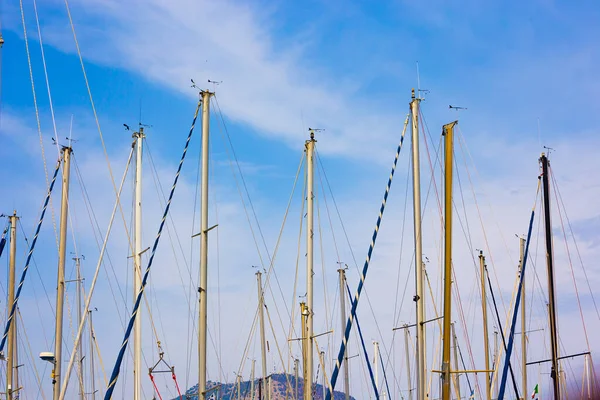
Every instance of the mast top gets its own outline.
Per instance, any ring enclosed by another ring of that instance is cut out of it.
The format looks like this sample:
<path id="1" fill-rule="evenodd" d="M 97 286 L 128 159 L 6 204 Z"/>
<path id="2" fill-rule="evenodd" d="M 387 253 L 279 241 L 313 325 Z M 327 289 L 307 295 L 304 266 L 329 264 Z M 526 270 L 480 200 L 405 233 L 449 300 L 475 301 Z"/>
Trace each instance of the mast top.
<path id="1" fill-rule="evenodd" d="M 326 129 L 312 128 L 308 128 L 308 129 L 310 133 L 310 141 L 315 141 L 315 132 L 321 132 L 325 130 Z"/>
<path id="2" fill-rule="evenodd" d="M 415 97 L 415 90 L 413 87 L 411 90 L 411 99 L 413 99 L 414 101 Z"/>
<path id="3" fill-rule="evenodd" d="M 443 125 L 442 135 L 445 135 L 446 131 L 453 128 L 457 123 L 458 125 L 458 120 L 457 120 L 450 123 Z"/>

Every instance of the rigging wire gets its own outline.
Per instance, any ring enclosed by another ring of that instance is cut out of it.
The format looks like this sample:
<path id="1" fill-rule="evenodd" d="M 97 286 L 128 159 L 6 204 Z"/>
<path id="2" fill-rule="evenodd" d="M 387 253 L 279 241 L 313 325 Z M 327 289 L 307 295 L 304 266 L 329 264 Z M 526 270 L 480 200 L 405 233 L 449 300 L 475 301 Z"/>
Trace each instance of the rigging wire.
<path id="1" fill-rule="evenodd" d="M 116 197 L 110 220 L 100 252 L 97 264 L 87 297 L 85 303 L 85 309 L 89 310 L 91 300 L 99 272 L 101 266 L 103 262 L 103 258 L 114 219 L 117 209 L 120 204 L 120 196 L 131 161 L 133 153 L 133 146 L 130 151 L 123 176 Z M 69 377 L 73 366 L 74 360 L 75 352 L 72 352 L 59 398 L 59 399 L 63 399 L 66 393 L 67 386 L 69 382 Z M 85 313 L 79 325 L 77 335 L 74 344 L 75 347 L 77 347 L 82 335 L 83 327 L 87 319 L 88 313 Z M 99 348 L 98 353 L 100 354 Z"/>
<path id="2" fill-rule="evenodd" d="M 560 211 L 562 206 L 567 224 L 576 249 L 577 254 L 581 264 L 581 269 L 584 275 L 597 316 L 600 321 L 600 313 L 597 306 L 593 291 L 591 287 L 583 261 L 569 217 L 568 216 L 556 178 L 550 166 L 549 165 L 555 194 L 555 199 L 556 197 L 564 238 L 567 243 L 567 239 L 563 221 L 562 214 Z M 575 280 L 574 280 L 580 311 L 581 309 L 581 305 L 579 301 L 579 296 Z M 571 271 L 573 272 L 572 262 L 570 260 Z M 567 251 L 569 255 L 569 261 L 571 258 L 567 245 Z M 587 332 L 586 333 L 586 341 L 588 341 Z M 589 341 L 588 343 L 588 351 L 589 349 Z"/>
<path id="3" fill-rule="evenodd" d="M 331 386 L 334 388 L 342 361 L 345 354 L 346 346 L 353 320 L 355 316 L 358 303 L 364 284 L 371 257 L 376 241 L 378 232 L 389 193 L 397 163 L 403 143 L 407 125 L 408 125 L 408 116 L 405 121 L 405 122 L 400 141 L 396 153 L 388 180 L 372 238 L 361 275 L 361 279 L 358 286 L 355 297 L 352 302 L 351 312 L 347 322 L 345 332 L 331 380 Z M 328 389 L 326 399 L 330 400 L 333 394 Z"/>
<path id="4" fill-rule="evenodd" d="M 38 137 L 40 146 L 44 170 L 46 184 L 46 188 L 50 188 L 50 182 L 45 151 L 41 126 L 41 122 L 38 104 L 32 65 L 25 17 L 23 4 L 23 0 L 19 0 L 21 19 L 23 30 L 23 35 L 28 65 L 34 108 L 36 119 Z M 51 202 L 51 214 L 55 235 L 58 239 L 54 210 Z M 40 37 L 40 43 L 41 41 L 41 35 Z"/>
<path id="5" fill-rule="evenodd" d="M 368 369 L 376 399 L 379 400 L 379 394 L 377 386 L 377 382 L 375 380 L 371 365 L 369 356 L 366 347 L 358 319 L 356 313 L 354 313 L 354 319 L 356 323 L 356 327 L 359 335 L 365 359 Z M 346 287 L 349 299 L 352 303 L 353 298 L 348 284 L 346 282 Z M 334 381 L 328 386 L 332 389 L 328 389 L 327 397 L 332 395 L 333 385 Z"/>
<path id="6" fill-rule="evenodd" d="M 114 367 L 108 388 L 105 396 L 105 400 L 111 399 L 114 388 L 117 381 L 124 353 L 127 347 L 129 336 L 132 330 L 135 319 L 137 315 L 137 310 L 146 285 L 150 270 L 162 232 L 167 217 L 180 174 L 189 145 L 199 111 L 202 103 L 199 99 L 196 109 L 191 127 L 183 151 L 169 196 L 154 243 L 152 248 L 150 257 L 132 313 L 118 357 Z"/>
<path id="7" fill-rule="evenodd" d="M 512 346 L 514 338 L 514 330 L 518 313 L 518 308 L 521 298 L 521 289 L 526 268 L 528 254 L 535 211 L 535 207 L 537 204 L 537 198 L 539 194 L 541 184 L 541 180 L 538 176 L 538 182 L 534 204 L 531 214 L 528 231 L 524 255 L 520 273 L 518 289 L 516 293 L 516 297 L 514 305 L 515 307 L 514 311 L 512 315 L 512 320 L 507 348 L 505 358 L 505 364 L 503 369 L 502 378 L 499 390 L 499 399 L 503 399 L 505 390 L 506 380 L 508 368 L 510 365 L 510 356 L 512 352 Z M 518 391 L 515 386 L 515 393 L 518 398 Z"/>
<path id="8" fill-rule="evenodd" d="M 26 261 L 15 296 L 11 309 L 7 319 L 5 329 L 0 346 L 0 354 L 2 353 L 5 345 L 8 334 L 18 303 L 18 302 L 31 259 L 43 221 L 44 217 L 51 195 L 61 163 L 60 159 L 59 159 L 49 188 L 42 209 L 38 223 Z"/>
<path id="9" fill-rule="evenodd" d="M 33 368 L 37 383 L 38 391 L 38 395 L 41 395 L 42 399 L 46 400 L 45 393 L 42 387 L 42 381 L 41 379 L 35 363 L 35 358 L 32 351 L 31 346 L 27 332 L 21 313 L 19 309 L 17 309 L 17 313 L 20 324 L 19 333 L 23 334 L 25 341 L 23 338 L 20 334 L 19 337 L 22 343 L 23 341 L 27 344 L 27 348 L 28 352 L 27 353 L 30 359 L 30 364 Z"/>

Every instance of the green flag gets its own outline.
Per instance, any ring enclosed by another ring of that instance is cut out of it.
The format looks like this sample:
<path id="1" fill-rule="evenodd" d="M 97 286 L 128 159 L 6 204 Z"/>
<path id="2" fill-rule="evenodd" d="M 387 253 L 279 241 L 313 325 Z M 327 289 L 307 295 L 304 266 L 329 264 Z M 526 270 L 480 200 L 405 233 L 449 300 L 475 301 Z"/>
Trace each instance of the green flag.
<path id="1" fill-rule="evenodd" d="M 532 399 L 536 398 L 538 393 L 539 393 L 538 384 L 536 384 L 536 385 L 532 394 L 531 393 L 531 397 Z"/>

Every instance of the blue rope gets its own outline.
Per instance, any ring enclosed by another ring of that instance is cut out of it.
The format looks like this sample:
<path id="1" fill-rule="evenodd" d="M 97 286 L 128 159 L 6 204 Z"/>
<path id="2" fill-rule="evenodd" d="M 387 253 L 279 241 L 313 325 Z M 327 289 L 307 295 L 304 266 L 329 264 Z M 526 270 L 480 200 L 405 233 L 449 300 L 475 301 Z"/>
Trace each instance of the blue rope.
<path id="1" fill-rule="evenodd" d="M 4 231 L 0 240 L 0 258 L 3 253 L 4 248 L 6 243 L 6 235 L 10 226 L 10 223 L 8 223 L 8 224 Z"/>
<path id="2" fill-rule="evenodd" d="M 32 256 L 43 221 L 55 182 L 60 168 L 61 160 L 59 159 L 57 163 L 55 171 L 46 196 L 40 217 L 38 223 L 27 257 L 24 269 L 21 276 L 20 280 L 6 325 L 0 346 L 0 354 L 2 354 L 13 319 L 15 314 L 22 289 Z"/>
<path id="3" fill-rule="evenodd" d="M 360 326 L 357 315 L 355 316 L 356 324 L 358 331 L 361 343 L 365 357 L 370 377 L 375 394 L 375 399 L 379 400 L 379 395 L 377 387 L 377 383 L 375 380 L 371 365 L 369 356 L 365 345 L 364 340 Z M 350 300 L 352 300 L 352 296 L 348 284 L 346 284 L 348 295 Z"/>
<path id="4" fill-rule="evenodd" d="M 356 295 L 352 302 L 351 312 L 347 322 L 337 361 L 331 378 L 331 384 L 327 391 L 326 400 L 331 400 L 333 394 L 330 390 L 334 390 L 341 364 L 343 360 L 353 321 L 355 317 L 358 303 L 361 294 L 375 244 L 391 185 L 399 156 L 403 143 L 406 130 L 404 128 L 397 150 L 382 202 L 374 231 L 362 272 Z"/>
<path id="5" fill-rule="evenodd" d="M 4 247 L 6 244 L 6 232 L 8 232 L 8 228 L 10 227 L 10 221 L 2 233 L 2 237 L 0 240 L 0 257 L 2 257 L 2 252 L 4 251 Z"/>
<path id="6" fill-rule="evenodd" d="M 526 244 L 519 282 L 514 310 L 513 312 L 511 326 L 508 343 L 505 356 L 505 362 L 503 368 L 501 381 L 498 396 L 498 400 L 503 400 L 504 396 L 510 359 L 513 347 L 514 336 L 516 323 L 521 297 L 523 281 L 525 274 L 525 270 L 531 236 L 534 217 L 535 213 L 535 209 L 533 209 L 531 214 Z"/>
<path id="7" fill-rule="evenodd" d="M 120 369 L 130 336 L 138 311 L 139 307 L 153 261 L 154 257 L 170 207 L 171 203 L 189 145 L 201 105 L 201 101 L 199 101 L 195 112 L 193 120 L 185 145 L 183 152 L 174 180 L 170 193 L 157 234 L 152 249 L 151 254 L 132 312 L 117 359 L 114 366 L 104 399 L 110 400 L 119 376 Z"/>

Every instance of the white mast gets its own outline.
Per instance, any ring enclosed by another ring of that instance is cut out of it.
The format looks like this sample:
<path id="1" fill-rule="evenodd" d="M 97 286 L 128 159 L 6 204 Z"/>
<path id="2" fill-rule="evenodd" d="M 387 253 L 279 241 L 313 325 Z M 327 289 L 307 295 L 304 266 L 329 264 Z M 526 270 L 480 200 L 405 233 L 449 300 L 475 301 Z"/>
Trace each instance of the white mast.
<path id="1" fill-rule="evenodd" d="M 416 281 L 416 294 L 414 298 L 416 305 L 416 348 L 417 358 L 416 362 L 417 386 L 417 400 L 425 400 L 426 394 L 426 357 L 425 324 L 424 326 L 425 316 L 423 291 L 424 283 L 422 253 L 421 214 L 421 197 L 419 143 L 419 108 L 420 98 L 416 98 L 414 89 L 412 89 L 412 100 L 410 104 L 412 121 L 412 155 L 413 177 L 413 202 L 414 224 L 415 257 Z"/>
<path id="2" fill-rule="evenodd" d="M 321 350 L 320 355 L 321 363 L 323 371 L 322 375 L 322 394 L 324 400 L 326 396 L 326 389 L 325 370 L 325 352 Z"/>
<path id="3" fill-rule="evenodd" d="M 413 399 L 412 394 L 412 383 L 410 367 L 410 360 L 409 353 L 410 355 L 409 342 L 409 334 L 408 325 L 406 324 L 404 325 L 405 347 L 407 374 L 408 396 L 408 400 L 412 400 Z"/>
<path id="4" fill-rule="evenodd" d="M 17 317 L 17 312 L 15 312 L 14 319 L 9 329 L 8 338 L 8 354 L 6 368 L 6 400 L 13 400 L 13 393 L 18 390 L 18 379 L 15 378 L 17 365 L 16 359 L 17 353 L 17 337 L 16 333 Z M 12 216 L 9 216 L 10 226 L 10 243 L 9 266 L 8 288 L 7 309 L 7 316 L 9 314 L 14 302 L 15 292 L 15 275 L 16 245 L 16 225 L 18 218 L 15 210 Z"/>
<path id="5" fill-rule="evenodd" d="M 260 334 L 261 336 L 261 349 L 262 371 L 262 377 L 264 384 L 265 389 L 260 400 L 270 400 L 270 390 L 268 390 L 267 379 L 267 370 L 266 347 L 266 341 L 264 319 L 264 298 L 262 286 L 262 275 L 260 271 L 256 272 L 257 280 L 259 309 Z"/>
<path id="6" fill-rule="evenodd" d="M 76 297 L 78 309 L 78 320 L 77 325 L 79 326 L 83 318 L 82 309 L 82 279 L 80 267 L 81 267 L 80 260 L 79 256 L 72 259 L 76 262 L 76 283 L 77 293 Z M 82 341 L 80 340 L 77 347 L 78 362 L 79 374 L 80 386 L 79 384 L 80 392 L 80 399 L 85 400 L 84 370 L 83 359 L 83 352 Z"/>
<path id="7" fill-rule="evenodd" d="M 299 400 L 298 397 L 298 389 L 299 371 L 298 369 L 299 361 L 296 357 L 294 360 L 294 364 L 295 384 L 295 390 L 293 398 L 295 400 Z"/>
<path id="8" fill-rule="evenodd" d="M 132 136 L 135 140 L 136 156 L 135 187 L 134 212 L 134 227 L 133 284 L 133 299 L 134 303 L 141 287 L 141 280 L 142 268 L 141 264 L 142 242 L 142 167 L 143 145 L 144 135 L 142 126 L 139 126 L 139 132 L 134 132 Z M 134 362 L 133 371 L 134 378 L 133 382 L 134 386 L 133 396 L 134 400 L 142 400 L 142 353 L 141 349 L 142 343 L 142 325 L 141 310 L 138 310 L 138 314 L 135 319 L 134 326 L 133 355 Z"/>
<path id="9" fill-rule="evenodd" d="M 314 212 L 313 208 L 314 196 L 313 182 L 314 174 L 314 148 L 316 141 L 314 138 L 315 130 L 309 128 L 310 138 L 305 144 L 307 161 L 307 296 L 307 306 L 308 310 L 307 321 L 307 343 L 305 373 L 307 379 L 304 383 L 305 387 L 305 400 L 312 400 L 313 355 L 313 347 L 314 335 L 313 318 L 314 314 L 313 303 L 313 237 Z"/>
<path id="10" fill-rule="evenodd" d="M 95 379 L 94 356 L 94 336 L 93 329 L 92 314 L 92 310 L 88 310 L 89 316 L 89 320 L 88 322 L 89 326 L 90 340 L 89 347 L 90 345 L 90 354 L 89 352 L 90 362 L 91 388 L 91 400 L 95 400 L 96 389 L 95 386 Z"/>
<path id="11" fill-rule="evenodd" d="M 200 236 L 201 240 L 200 251 L 200 266 L 199 307 L 198 344 L 199 372 L 198 385 L 198 400 L 206 400 L 206 383 L 207 375 L 206 371 L 207 325 L 207 272 L 208 250 L 208 217 L 209 157 L 209 133 L 210 99 L 213 93 L 206 91 L 202 91 L 202 147 L 201 151 L 202 163 L 201 190 L 201 229 Z"/>
<path id="12" fill-rule="evenodd" d="M 525 274 L 522 278 L 521 297 L 521 334 L 522 364 L 522 389 L 523 399 L 525 399 L 528 393 L 527 386 L 527 343 L 526 320 L 526 309 L 525 296 L 526 292 L 525 285 Z M 520 238 L 520 256 L 519 267 L 520 273 L 524 274 L 522 267 L 524 262 L 524 251 L 526 242 L 526 238 Z"/>
<path id="13" fill-rule="evenodd" d="M 60 226 L 59 247 L 58 268 L 57 285 L 56 308 L 55 341 L 54 362 L 54 369 L 52 374 L 53 390 L 53 399 L 58 400 L 60 393 L 60 384 L 62 361 L 62 343 L 64 296 L 65 288 L 65 265 L 68 203 L 70 172 L 70 160 L 72 149 L 69 147 L 63 147 L 62 151 L 63 155 L 62 192 L 61 205 Z"/>
<path id="14" fill-rule="evenodd" d="M 251 395 L 250 396 L 250 400 L 254 400 L 255 398 L 255 364 L 256 360 L 253 359 L 252 362 L 251 374 L 251 378 L 250 387 L 251 385 L 250 391 Z"/>
<path id="15" fill-rule="evenodd" d="M 485 376 L 486 394 L 486 400 L 491 400 L 491 373 L 486 371 L 490 371 L 489 352 L 489 340 L 488 331 L 486 285 L 486 275 L 485 258 L 481 250 L 479 255 L 480 267 L 481 291 L 482 304 L 483 322 L 484 355 L 486 372 L 484 372 Z"/>
<path id="16" fill-rule="evenodd" d="M 341 334 L 343 339 L 346 323 L 346 317 L 345 300 L 346 296 L 345 277 L 345 270 L 342 268 L 338 269 L 339 277 L 340 304 L 341 328 Z M 349 373 L 347 352 L 347 348 L 346 346 L 343 363 L 344 373 L 344 388 L 345 400 L 349 400 L 350 395 L 349 384 Z"/>
<path id="17" fill-rule="evenodd" d="M 382 397 L 380 392 L 379 377 L 379 364 L 378 360 L 379 356 L 379 344 L 377 341 L 373 341 L 374 349 L 374 376 L 376 388 L 378 393 L 379 393 L 379 397 Z"/>

